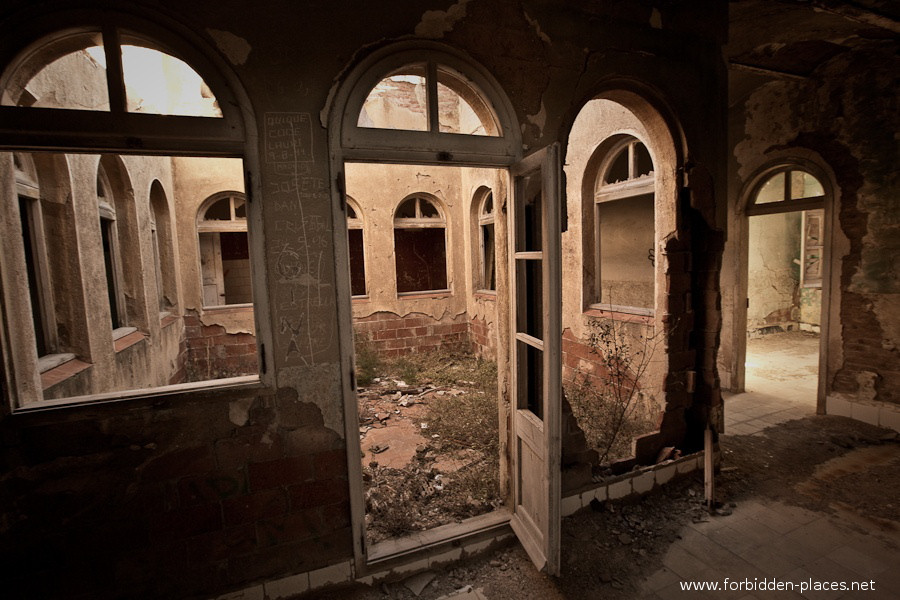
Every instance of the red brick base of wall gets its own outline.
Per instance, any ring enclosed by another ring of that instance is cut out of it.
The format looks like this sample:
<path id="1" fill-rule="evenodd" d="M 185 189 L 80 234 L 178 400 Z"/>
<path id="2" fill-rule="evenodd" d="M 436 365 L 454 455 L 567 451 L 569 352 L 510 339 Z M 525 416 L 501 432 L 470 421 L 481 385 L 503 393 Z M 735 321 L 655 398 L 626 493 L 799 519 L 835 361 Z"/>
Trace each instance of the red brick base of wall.
<path id="1" fill-rule="evenodd" d="M 186 374 L 185 381 L 190 382 L 258 374 L 258 362 L 256 340 L 254 335 L 247 333 L 228 334 L 224 327 L 219 325 L 203 325 L 198 316 L 184 315 L 186 354 L 184 363 Z"/>
<path id="2" fill-rule="evenodd" d="M 494 326 L 484 319 L 475 317 L 468 322 L 468 332 L 470 345 L 473 352 L 481 358 L 494 361 L 496 360 L 496 332 Z"/>
<path id="3" fill-rule="evenodd" d="M 392 313 L 382 311 L 365 317 L 354 319 L 354 332 L 358 341 L 366 340 L 382 357 L 393 358 L 414 352 L 425 352 L 439 349 L 452 350 L 471 350 L 469 336 L 469 324 L 465 315 L 437 319 L 418 313 L 402 317 Z"/>
<path id="4" fill-rule="evenodd" d="M 594 352 L 588 344 L 574 336 L 570 330 L 566 329 L 563 334 L 562 344 L 563 364 L 563 370 L 562 375 L 564 383 L 570 383 L 576 380 L 580 381 L 586 378 L 590 380 L 598 379 L 603 375 L 604 371 L 600 355 Z"/>

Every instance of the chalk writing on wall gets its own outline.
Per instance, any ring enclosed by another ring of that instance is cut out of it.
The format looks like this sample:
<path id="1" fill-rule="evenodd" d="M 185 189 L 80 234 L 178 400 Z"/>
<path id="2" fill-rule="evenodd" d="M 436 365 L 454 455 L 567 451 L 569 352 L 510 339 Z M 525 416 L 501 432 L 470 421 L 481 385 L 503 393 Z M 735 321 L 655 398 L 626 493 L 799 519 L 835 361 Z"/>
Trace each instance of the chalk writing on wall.
<path id="1" fill-rule="evenodd" d="M 296 172 L 296 164 L 314 161 L 312 138 L 312 121 L 310 113 L 288 112 L 266 112 L 265 117 L 265 160 L 267 164 L 272 165 L 278 170 L 284 169 L 288 173 Z"/>

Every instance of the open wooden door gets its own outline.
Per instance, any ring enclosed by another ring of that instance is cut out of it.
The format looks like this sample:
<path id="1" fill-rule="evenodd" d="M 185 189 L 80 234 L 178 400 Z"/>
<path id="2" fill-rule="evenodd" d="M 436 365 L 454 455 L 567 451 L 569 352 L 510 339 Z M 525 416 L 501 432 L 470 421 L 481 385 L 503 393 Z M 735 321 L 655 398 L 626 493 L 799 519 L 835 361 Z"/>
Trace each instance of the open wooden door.
<path id="1" fill-rule="evenodd" d="M 558 576 L 560 567 L 561 359 L 561 312 L 560 201 L 561 169 L 558 143 L 530 155 L 510 169 L 513 180 L 513 201 L 509 209 L 511 310 L 511 361 L 512 405 L 511 441 L 513 513 L 510 524 L 537 568 Z"/>

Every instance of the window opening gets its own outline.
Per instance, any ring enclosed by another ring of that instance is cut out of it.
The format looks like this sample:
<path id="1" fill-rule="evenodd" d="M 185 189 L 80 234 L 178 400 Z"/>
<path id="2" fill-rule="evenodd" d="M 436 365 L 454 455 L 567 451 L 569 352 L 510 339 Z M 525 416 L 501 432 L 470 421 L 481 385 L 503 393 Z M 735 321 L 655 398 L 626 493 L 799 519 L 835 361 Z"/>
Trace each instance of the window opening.
<path id="1" fill-rule="evenodd" d="M 655 180 L 654 167 L 649 151 L 642 142 L 631 136 L 622 136 L 622 140 L 615 145 L 601 170 L 595 190 L 594 205 L 596 252 L 595 294 L 600 307 L 631 311 L 652 312 L 655 304 Z"/>
<path id="2" fill-rule="evenodd" d="M 445 233 L 446 222 L 436 205 L 437 200 L 423 195 L 415 195 L 404 200 L 398 207 L 394 221 L 394 245 L 397 282 L 397 290 L 399 294 L 412 293 L 427 291 L 443 291 L 448 289 L 446 245 Z"/>
<path id="3" fill-rule="evenodd" d="M 211 221 L 223 267 L 224 293 L 238 308 L 199 320 L 203 295 L 194 243 L 178 252 L 175 231 L 201 231 L 197 210 L 203 199 L 190 196 L 194 190 L 212 187 L 223 171 L 230 172 L 218 189 L 232 189 L 243 184 L 246 171 L 242 158 L 209 158 L 244 155 L 245 143 L 239 98 L 230 97 L 228 85 L 201 49 L 166 32 L 164 44 L 114 25 L 115 13 L 104 14 L 108 26 L 56 32 L 25 47 L 3 68 L 0 119 L 7 147 L 21 152 L 0 153 L 1 159 L 16 170 L 16 186 L 3 202 L 20 214 L 0 224 L 0 233 L 23 249 L 0 258 L 2 306 L 12 349 L 36 345 L 35 352 L 16 352 L 5 358 L 11 366 L 6 381 L 15 410 L 43 406 L 43 402 L 95 400 L 98 393 L 140 397 L 152 390 L 196 382 L 236 385 L 258 381 L 256 334 L 252 306 L 249 280 L 248 206 L 240 189 L 227 205 L 228 216 Z M 174 314 L 180 284 L 190 291 L 191 307 L 183 316 Z M 174 169 L 177 161 L 202 161 L 200 169 Z M 42 187 L 38 195 L 33 166 L 41 176 Z M 64 138 L 56 124 L 66 122 Z M 133 148 L 145 148 L 147 155 L 135 154 Z M 150 195 L 137 199 L 135 189 Z M 123 148 L 125 131 L 129 137 L 128 148 Z M 168 195 L 161 181 L 172 187 Z"/>
<path id="4" fill-rule="evenodd" d="M 424 73 L 425 69 L 424 65 L 410 65 L 386 77 L 376 84 L 369 93 L 360 112 L 357 123 L 359 127 L 421 131 L 428 131 L 428 119 L 427 96 Z"/>
<path id="5" fill-rule="evenodd" d="M 357 127 L 417 131 L 437 131 L 444 133 L 485 136 L 500 136 L 501 132 L 495 115 L 474 83 L 448 67 L 430 62 L 406 65 L 380 80 L 369 92 L 356 119 Z"/>
<path id="6" fill-rule="evenodd" d="M 105 170 L 101 164 L 97 176 L 97 197 L 106 282 L 107 296 L 111 322 L 115 337 L 115 330 L 126 326 L 126 313 L 124 309 L 124 300 L 122 296 L 122 270 L 120 258 L 119 238 L 116 225 L 116 203 L 111 191 L 110 184 Z"/>
<path id="7" fill-rule="evenodd" d="M 244 210 L 245 196 L 239 192 L 221 192 L 206 200 L 200 212 L 197 228 L 199 240 L 203 302 L 204 307 L 245 304 L 252 303 L 252 292 L 250 282 L 250 260 L 246 218 Z"/>
<path id="8" fill-rule="evenodd" d="M 496 261 L 495 257 L 496 245 L 495 218 L 492 192 L 488 191 L 483 197 L 478 212 L 479 246 L 478 250 L 479 266 L 479 277 L 478 286 L 481 290 L 496 291 Z"/>
<path id="9" fill-rule="evenodd" d="M 161 317 L 167 316 L 177 305 L 176 277 L 177 277 L 174 253 L 174 238 L 172 232 L 168 200 L 161 183 L 156 179 L 151 186 L 150 195 L 151 239 L 153 247 L 156 276 L 159 312 Z"/>
<path id="10" fill-rule="evenodd" d="M 106 80 L 105 60 L 102 65 L 96 57 L 105 54 L 101 34 L 98 30 L 92 32 L 72 34 L 57 39 L 48 45 L 39 48 L 24 60 L 10 76 L 2 95 L 2 104 L 8 106 L 100 111 L 108 111 L 110 106 Z"/>
<path id="11" fill-rule="evenodd" d="M 43 356 L 49 353 L 49 344 L 47 338 L 49 328 L 43 315 L 43 307 L 45 303 L 39 284 L 38 263 L 41 254 L 37 246 L 36 233 L 34 229 L 34 201 L 19 195 L 19 207 L 25 254 L 25 260 L 26 274 L 28 281 L 29 296 L 38 356 Z"/>
<path id="12" fill-rule="evenodd" d="M 210 88 L 198 73 L 183 60 L 134 34 L 120 31 L 120 45 L 111 47 L 104 46 L 102 34 L 98 31 L 64 36 L 32 51 L 11 75 L 3 96 L 3 104 L 23 107 L 54 108 L 97 111 L 110 111 L 110 96 L 120 96 L 122 92 L 110 93 L 110 79 L 106 69 L 110 52 L 121 64 L 121 82 L 127 112 L 167 115 L 195 116 L 221 118 L 222 113 Z"/>
<path id="13" fill-rule="evenodd" d="M 753 199 L 753 205 L 759 205 L 822 198 L 825 192 L 821 182 L 809 173 L 799 170 L 784 170 L 776 173 L 769 177 L 760 187 Z"/>
<path id="14" fill-rule="evenodd" d="M 351 296 L 365 296 L 367 292 L 363 222 L 360 216 L 361 212 L 353 199 L 348 197 L 346 206 L 351 284 Z"/>

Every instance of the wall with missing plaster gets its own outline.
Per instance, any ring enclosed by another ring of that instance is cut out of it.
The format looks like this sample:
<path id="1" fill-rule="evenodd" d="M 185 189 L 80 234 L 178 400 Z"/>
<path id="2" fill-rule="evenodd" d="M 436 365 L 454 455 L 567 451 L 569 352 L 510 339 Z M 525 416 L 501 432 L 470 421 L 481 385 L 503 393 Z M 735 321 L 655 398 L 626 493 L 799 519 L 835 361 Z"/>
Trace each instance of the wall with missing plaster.
<path id="1" fill-rule="evenodd" d="M 209 597 L 351 560 L 355 554 L 349 502 L 348 459 L 342 385 L 350 370 L 349 348 L 339 344 L 353 324 L 340 318 L 339 280 L 348 270 L 337 264 L 334 233 L 337 198 L 326 130 L 317 116 L 327 109 L 330 89 L 346 70 L 379 45 L 402 39 L 439 39 L 484 67 L 497 81 L 512 106 L 524 141 L 523 154 L 566 137 L 579 109 L 612 81 L 640 82 L 657 93 L 682 135 L 677 150 L 717 178 L 722 167 L 720 116 L 724 106 L 720 47 L 725 14 L 718 1 L 680 6 L 659 2 L 663 37 L 651 24 L 651 7 L 627 3 L 588 3 L 566 7 L 540 2 L 398 2 L 388 19 L 381 4 L 338 6 L 258 2 L 249 14 L 245 6 L 201 0 L 190 4 L 156 3 L 144 16 L 207 55 L 247 97 L 240 106 L 246 121 L 247 154 L 244 166 L 224 174 L 238 192 L 247 183 L 254 204 L 249 225 L 251 250 L 262 258 L 252 265 L 264 279 L 269 303 L 257 306 L 255 317 L 272 337 L 258 359 L 274 384 L 67 408 L 42 414 L 8 416 L 6 408 L 0 425 L 5 446 L 0 475 L 3 531 L 4 553 L 10 567 L 5 589 L 50 598 L 80 593 L 94 597 Z M 505 176 L 468 169 L 454 181 L 429 183 L 431 194 L 456 189 L 455 197 L 444 196 L 454 215 L 448 252 L 454 296 L 444 299 L 370 298 L 371 308 L 352 307 L 364 316 L 384 312 L 468 319 L 481 338 L 508 335 L 508 313 L 497 301 L 473 293 L 472 195 L 483 185 L 493 189 L 502 220 Z M 230 309 L 205 310 L 200 291 L 184 283 L 184 309 L 197 312 L 198 326 L 246 341 L 253 320 Z M 675 341 L 672 380 L 679 384 L 716 345 L 702 334 L 690 343 L 692 317 L 682 319 L 686 332 Z M 205 178 L 220 167 L 186 168 L 193 158 L 177 158 L 174 167 L 193 182 L 183 195 L 188 213 L 213 192 Z M 717 390 L 708 389 L 703 397 L 673 392 L 665 442 L 686 439 L 685 411 L 694 403 L 707 403 Z M 23 17 L 38 23 L 58 4 L 11 0 L 0 9 L 0 29 Z M 197 282 L 200 271 L 195 228 L 178 230 L 185 282 Z M 498 298 L 506 282 L 505 228 L 497 225 Z M 667 275 L 690 287 L 687 260 L 670 265 Z M 693 308 L 716 308 L 716 291 L 693 295 Z M 681 315 L 688 311 L 683 296 L 669 311 Z M 6 39 L 19 39 L 20 29 L 1 29 Z M 373 210 L 384 211 L 380 197 L 373 199 Z M 644 454 L 662 439 L 643 443 Z M 384 254 L 382 266 L 390 272 L 390 255 Z M 389 235 L 389 218 L 378 232 Z M 668 176 L 675 191 L 675 166 Z M 361 187 L 378 188 L 381 179 Z M 131 12 L 145 13 L 140 2 Z"/>
<path id="2" fill-rule="evenodd" d="M 897 86 L 896 40 L 864 40 L 820 65 L 806 78 L 764 78 L 731 110 L 732 170 L 730 178 L 730 231 L 740 232 L 744 226 L 741 208 L 755 173 L 764 166 L 795 161 L 822 169 L 829 192 L 827 203 L 833 201 L 831 245 L 830 313 L 823 315 L 829 334 L 822 342 L 827 353 L 822 394 L 830 401 L 900 403 L 900 356 L 898 348 L 898 278 L 896 221 L 898 188 L 896 131 L 898 127 L 894 96 L 883 92 Z M 739 233 L 729 241 L 723 274 L 729 316 L 738 314 L 745 292 L 737 275 L 742 267 Z M 719 362 L 726 373 L 733 377 L 739 348 L 729 340 Z M 724 323 L 723 339 L 729 339 L 744 325 L 729 318 Z M 812 304 L 819 299 L 805 298 Z"/>

